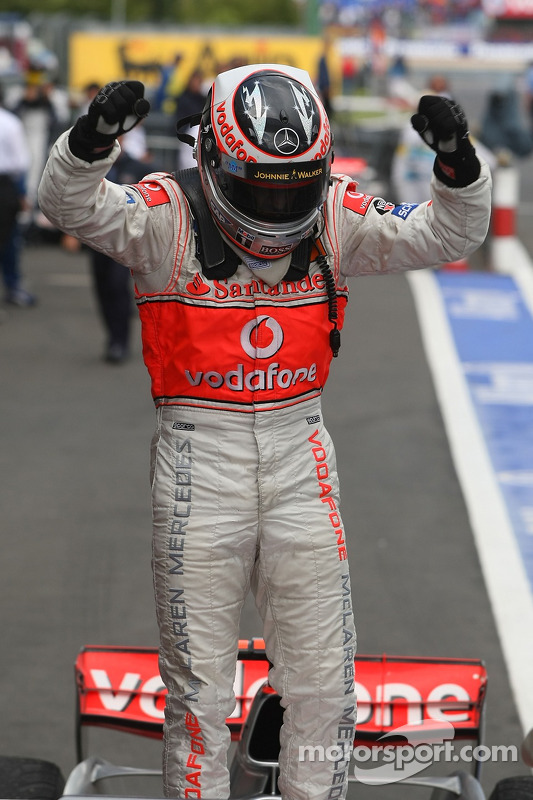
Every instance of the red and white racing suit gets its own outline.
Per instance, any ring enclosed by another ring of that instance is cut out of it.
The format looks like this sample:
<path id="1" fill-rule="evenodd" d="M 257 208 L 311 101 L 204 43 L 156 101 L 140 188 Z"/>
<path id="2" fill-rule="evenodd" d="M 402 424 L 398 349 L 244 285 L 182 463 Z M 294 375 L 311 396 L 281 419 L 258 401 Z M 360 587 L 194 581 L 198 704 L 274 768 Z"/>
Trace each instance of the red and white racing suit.
<path id="1" fill-rule="evenodd" d="M 164 778 L 166 794 L 187 798 L 227 798 L 229 730 L 224 723 L 234 708 L 233 686 L 241 607 L 251 586 L 263 621 L 271 682 L 286 709 L 282 728 L 279 785 L 285 800 L 338 800 L 348 788 L 346 760 L 299 760 L 299 747 L 318 745 L 325 749 L 351 744 L 355 716 L 354 665 L 355 642 L 345 533 L 341 519 L 334 449 L 322 419 L 321 396 L 331 361 L 326 284 L 314 260 L 305 278 L 274 283 L 242 264 L 232 278 L 208 280 L 195 256 L 195 242 L 188 205 L 177 183 L 167 175 L 150 175 L 137 187 L 121 187 L 103 179 L 118 151 L 118 144 L 108 158 L 89 164 L 71 155 L 66 134 L 53 147 L 40 187 L 40 207 L 57 226 L 124 263 L 133 271 L 142 326 L 144 360 L 150 373 L 157 416 L 152 455 L 154 584 L 161 641 L 160 669 L 168 690 L 164 750 Z M 341 327 L 347 295 L 346 277 L 397 272 L 460 259 L 480 245 L 488 229 L 491 176 L 484 165 L 479 180 L 464 189 L 450 189 L 434 180 L 432 204 L 395 206 L 363 193 L 348 177 L 334 177 L 325 209 L 325 226 L 321 239 L 335 278 Z"/>

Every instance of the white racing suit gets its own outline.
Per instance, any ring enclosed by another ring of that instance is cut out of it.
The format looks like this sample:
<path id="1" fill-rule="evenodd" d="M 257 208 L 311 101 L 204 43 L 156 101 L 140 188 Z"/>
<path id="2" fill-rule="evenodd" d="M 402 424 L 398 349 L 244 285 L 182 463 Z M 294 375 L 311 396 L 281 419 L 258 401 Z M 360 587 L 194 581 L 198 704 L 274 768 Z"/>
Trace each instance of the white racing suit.
<path id="1" fill-rule="evenodd" d="M 226 798 L 229 790 L 226 760 L 230 734 L 224 722 L 234 709 L 233 687 L 241 607 L 251 586 L 262 618 L 272 685 L 279 694 L 285 709 L 281 738 L 279 787 L 285 800 L 337 800 L 345 795 L 355 713 L 353 660 L 355 645 L 345 534 L 341 518 L 334 449 L 323 422 L 320 401 L 330 362 L 328 306 L 324 278 L 313 259 L 307 277 L 273 283 L 268 273 L 254 275 L 242 262 L 232 277 L 215 280 L 206 278 L 196 257 L 193 228 L 187 202 L 174 179 L 157 173 L 136 187 L 120 187 L 103 179 L 117 153 L 90 165 L 72 156 L 64 134 L 53 147 L 40 187 L 40 207 L 57 226 L 129 266 L 134 276 L 142 328 L 144 358 L 151 376 L 157 419 L 152 452 L 154 585 L 161 642 L 160 670 L 168 690 L 164 746 L 164 792 L 184 798 Z M 365 194 L 347 177 L 334 177 L 324 213 L 325 225 L 321 237 L 336 284 L 340 328 L 347 296 L 346 277 L 397 272 L 461 259 L 481 244 L 488 229 L 491 176 L 484 165 L 479 180 L 464 189 L 450 189 L 433 179 L 433 203 L 395 206 Z M 321 761 L 299 760 L 300 747 L 317 745 L 348 757 Z"/>

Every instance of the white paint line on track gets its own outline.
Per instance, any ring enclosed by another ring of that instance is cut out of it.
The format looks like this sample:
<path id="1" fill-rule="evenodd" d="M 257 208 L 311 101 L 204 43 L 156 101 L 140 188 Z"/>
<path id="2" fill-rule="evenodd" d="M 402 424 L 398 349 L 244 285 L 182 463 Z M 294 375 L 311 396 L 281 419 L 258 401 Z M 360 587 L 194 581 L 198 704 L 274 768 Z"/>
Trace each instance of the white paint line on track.
<path id="1" fill-rule="evenodd" d="M 433 379 L 458 477 L 463 491 L 473 533 L 520 720 L 525 734 L 533 725 L 533 597 L 505 503 L 497 480 L 457 354 L 438 285 L 433 271 L 423 270 L 407 274 L 413 294 L 421 328 L 423 342 Z M 530 300 L 533 304 L 533 281 Z"/>
<path id="2" fill-rule="evenodd" d="M 533 316 L 533 266 L 527 250 L 516 237 L 494 237 L 491 244 L 491 258 L 495 271 L 501 274 L 511 275 L 519 287 L 522 295 L 531 315 Z"/>

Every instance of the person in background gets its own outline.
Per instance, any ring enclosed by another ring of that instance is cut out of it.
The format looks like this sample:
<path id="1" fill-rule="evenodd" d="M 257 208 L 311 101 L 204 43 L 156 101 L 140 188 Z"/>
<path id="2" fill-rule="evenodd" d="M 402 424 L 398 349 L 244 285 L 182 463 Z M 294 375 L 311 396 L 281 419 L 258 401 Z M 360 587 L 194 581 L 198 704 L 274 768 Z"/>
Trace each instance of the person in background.
<path id="1" fill-rule="evenodd" d="M 394 201 L 412 206 L 430 201 L 431 196 L 431 181 L 434 170 L 434 153 L 421 138 L 410 122 L 406 122 L 400 133 L 399 140 L 393 158 L 391 168 L 391 188 Z M 427 96 L 444 97 L 450 99 L 450 85 L 445 75 L 435 74 L 429 79 L 427 87 L 423 93 Z M 492 171 L 496 164 L 495 155 L 472 137 L 471 138 L 477 153 Z M 462 258 L 452 262 L 446 261 L 437 266 L 450 270 L 464 270 L 470 268 L 467 258 Z M 411 106 L 413 112 L 419 102 L 420 94 Z M 478 254 L 483 256 L 483 245 Z"/>
<path id="2" fill-rule="evenodd" d="M 332 44 L 330 36 L 326 36 L 323 45 L 323 49 L 318 62 L 316 85 L 317 91 L 330 120 L 333 118 L 332 89 L 329 59 L 331 55 Z"/>
<path id="3" fill-rule="evenodd" d="M 201 114 L 205 104 L 206 94 L 204 90 L 204 75 L 201 69 L 195 69 L 190 75 L 185 88 L 176 99 L 176 108 L 178 124 L 180 120 L 184 119 L 192 115 Z M 193 154 L 193 150 L 187 144 L 180 142 L 178 149 L 178 169 L 184 169 L 198 166 Z M 198 133 L 198 125 L 191 128 L 188 126 L 182 130 L 196 138 Z"/>
<path id="4" fill-rule="evenodd" d="M 96 82 L 92 81 L 84 85 L 83 92 L 83 97 L 76 116 L 77 117 L 87 112 L 90 104 L 96 95 L 97 95 L 100 88 L 100 84 Z"/>
<path id="5" fill-rule="evenodd" d="M 103 360 L 111 365 L 118 365 L 127 361 L 130 355 L 131 325 L 134 310 L 131 274 L 124 266 L 109 255 L 91 247 L 87 247 L 90 259 L 90 266 L 95 299 L 106 337 Z M 145 146 L 145 140 L 143 126 L 139 125 L 120 137 L 121 152 L 106 178 L 119 184 L 138 184 L 146 174 L 154 169 L 149 153 Z M 71 252 L 78 252 L 82 246 L 80 240 L 64 233 L 61 239 L 62 247 Z"/>
<path id="6" fill-rule="evenodd" d="M 434 160 L 433 151 L 429 149 L 408 120 L 400 131 L 391 166 L 391 185 L 394 198 L 397 202 L 422 203 L 430 199 L 430 184 L 433 173 Z M 434 75 L 429 81 L 426 90 L 410 96 L 409 107 L 413 112 L 422 94 L 450 97 L 450 89 L 446 77 L 441 75 Z M 416 91 L 411 87 L 412 92 Z"/>
<path id="7" fill-rule="evenodd" d="M 510 79 L 504 78 L 487 95 L 479 136 L 483 144 L 500 157 L 527 158 L 533 151 L 533 128 L 529 117 L 524 110 L 519 92 Z"/>
<path id="8" fill-rule="evenodd" d="M 26 198 L 26 208 L 24 216 L 25 227 L 28 228 L 32 225 L 37 207 L 37 190 L 51 142 L 52 132 L 57 133 L 57 112 L 51 97 L 52 85 L 48 80 L 44 71 L 37 69 L 30 69 L 27 74 L 23 94 L 13 108 L 14 113 L 21 119 L 30 151 L 31 161 L 27 175 Z M 67 122 L 63 129 L 69 126 Z"/>
<path id="9" fill-rule="evenodd" d="M 151 99 L 151 107 L 153 112 L 167 112 L 167 102 L 169 99 L 169 88 L 175 73 L 179 66 L 183 58 L 183 53 L 176 53 L 169 62 L 160 66 L 160 80 L 158 85 L 155 90 Z"/>
<path id="10" fill-rule="evenodd" d="M 106 342 L 103 358 L 108 364 L 118 365 L 124 363 L 130 356 L 131 325 L 134 308 L 133 301 L 133 288 L 130 272 L 110 255 L 90 248 L 90 259 L 94 290 L 100 315 L 106 335 Z M 131 152 L 128 148 L 127 139 L 128 133 L 121 140 L 122 152 L 108 174 L 108 179 L 119 184 L 137 184 L 150 170 L 146 153 L 140 160 L 138 144 L 136 140 Z"/>
<path id="11" fill-rule="evenodd" d="M 391 180 L 393 195 L 397 202 L 422 203 L 430 199 L 430 184 L 433 171 L 433 160 L 432 152 L 425 144 L 408 121 L 401 130 L 391 169 Z M 451 90 L 448 80 L 445 75 L 436 74 L 430 78 L 426 89 L 418 94 L 415 101 L 410 105 L 413 112 L 422 94 L 440 96 L 451 98 Z M 474 145 L 481 156 L 492 170 L 496 165 L 496 159 L 492 151 L 476 138 L 472 137 Z"/>
<path id="12" fill-rule="evenodd" d="M 104 328 L 106 339 L 103 358 L 107 363 L 116 365 L 124 363 L 129 357 L 130 353 L 131 324 L 133 312 L 133 293 L 131 276 L 124 266 L 108 255 L 89 247 L 90 264 L 94 293 L 100 318 Z M 152 169 L 146 142 L 146 133 L 143 125 L 138 125 L 120 137 L 121 152 L 107 178 L 118 183 L 136 183 Z M 79 109 L 80 114 L 86 113 L 91 102 L 98 93 L 99 85 L 93 81 L 84 86 L 84 99 Z M 78 238 L 64 234 L 61 238 L 62 246 L 73 253 L 81 249 L 81 244 Z"/>
<path id="13" fill-rule="evenodd" d="M 408 66 L 403 56 L 399 56 L 393 60 L 389 68 L 387 76 L 387 95 L 390 101 L 400 109 L 407 109 L 412 110 L 416 105 L 421 94 L 415 87 L 411 81 Z"/>
<path id="14" fill-rule="evenodd" d="M 533 62 L 529 62 L 524 72 L 522 79 L 522 91 L 525 103 L 525 109 L 530 127 L 533 131 Z"/>
<path id="15" fill-rule="evenodd" d="M 19 117 L 3 106 L 3 93 L 0 87 L 0 261 L 6 302 L 14 306 L 27 307 L 33 306 L 36 301 L 35 296 L 24 288 L 21 274 L 20 261 L 23 241 L 19 219 L 26 203 L 26 182 L 31 163 L 31 156 L 24 127 Z"/>

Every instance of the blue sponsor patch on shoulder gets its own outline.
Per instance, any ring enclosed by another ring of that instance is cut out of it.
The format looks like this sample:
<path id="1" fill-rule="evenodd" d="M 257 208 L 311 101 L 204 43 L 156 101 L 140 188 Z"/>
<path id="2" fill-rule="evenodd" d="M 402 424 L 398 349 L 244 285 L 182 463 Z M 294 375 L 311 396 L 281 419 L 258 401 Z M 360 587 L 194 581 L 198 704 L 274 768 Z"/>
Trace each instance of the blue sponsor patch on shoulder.
<path id="1" fill-rule="evenodd" d="M 398 205 L 392 210 L 391 214 L 401 218 L 406 219 L 413 210 L 418 207 L 419 204 L 415 203 L 403 203 Z"/>
<path id="2" fill-rule="evenodd" d="M 132 204 L 136 203 L 136 200 L 134 196 L 128 192 L 126 191 L 125 193 L 127 198 L 126 202 L 128 203 L 126 204 Z"/>

